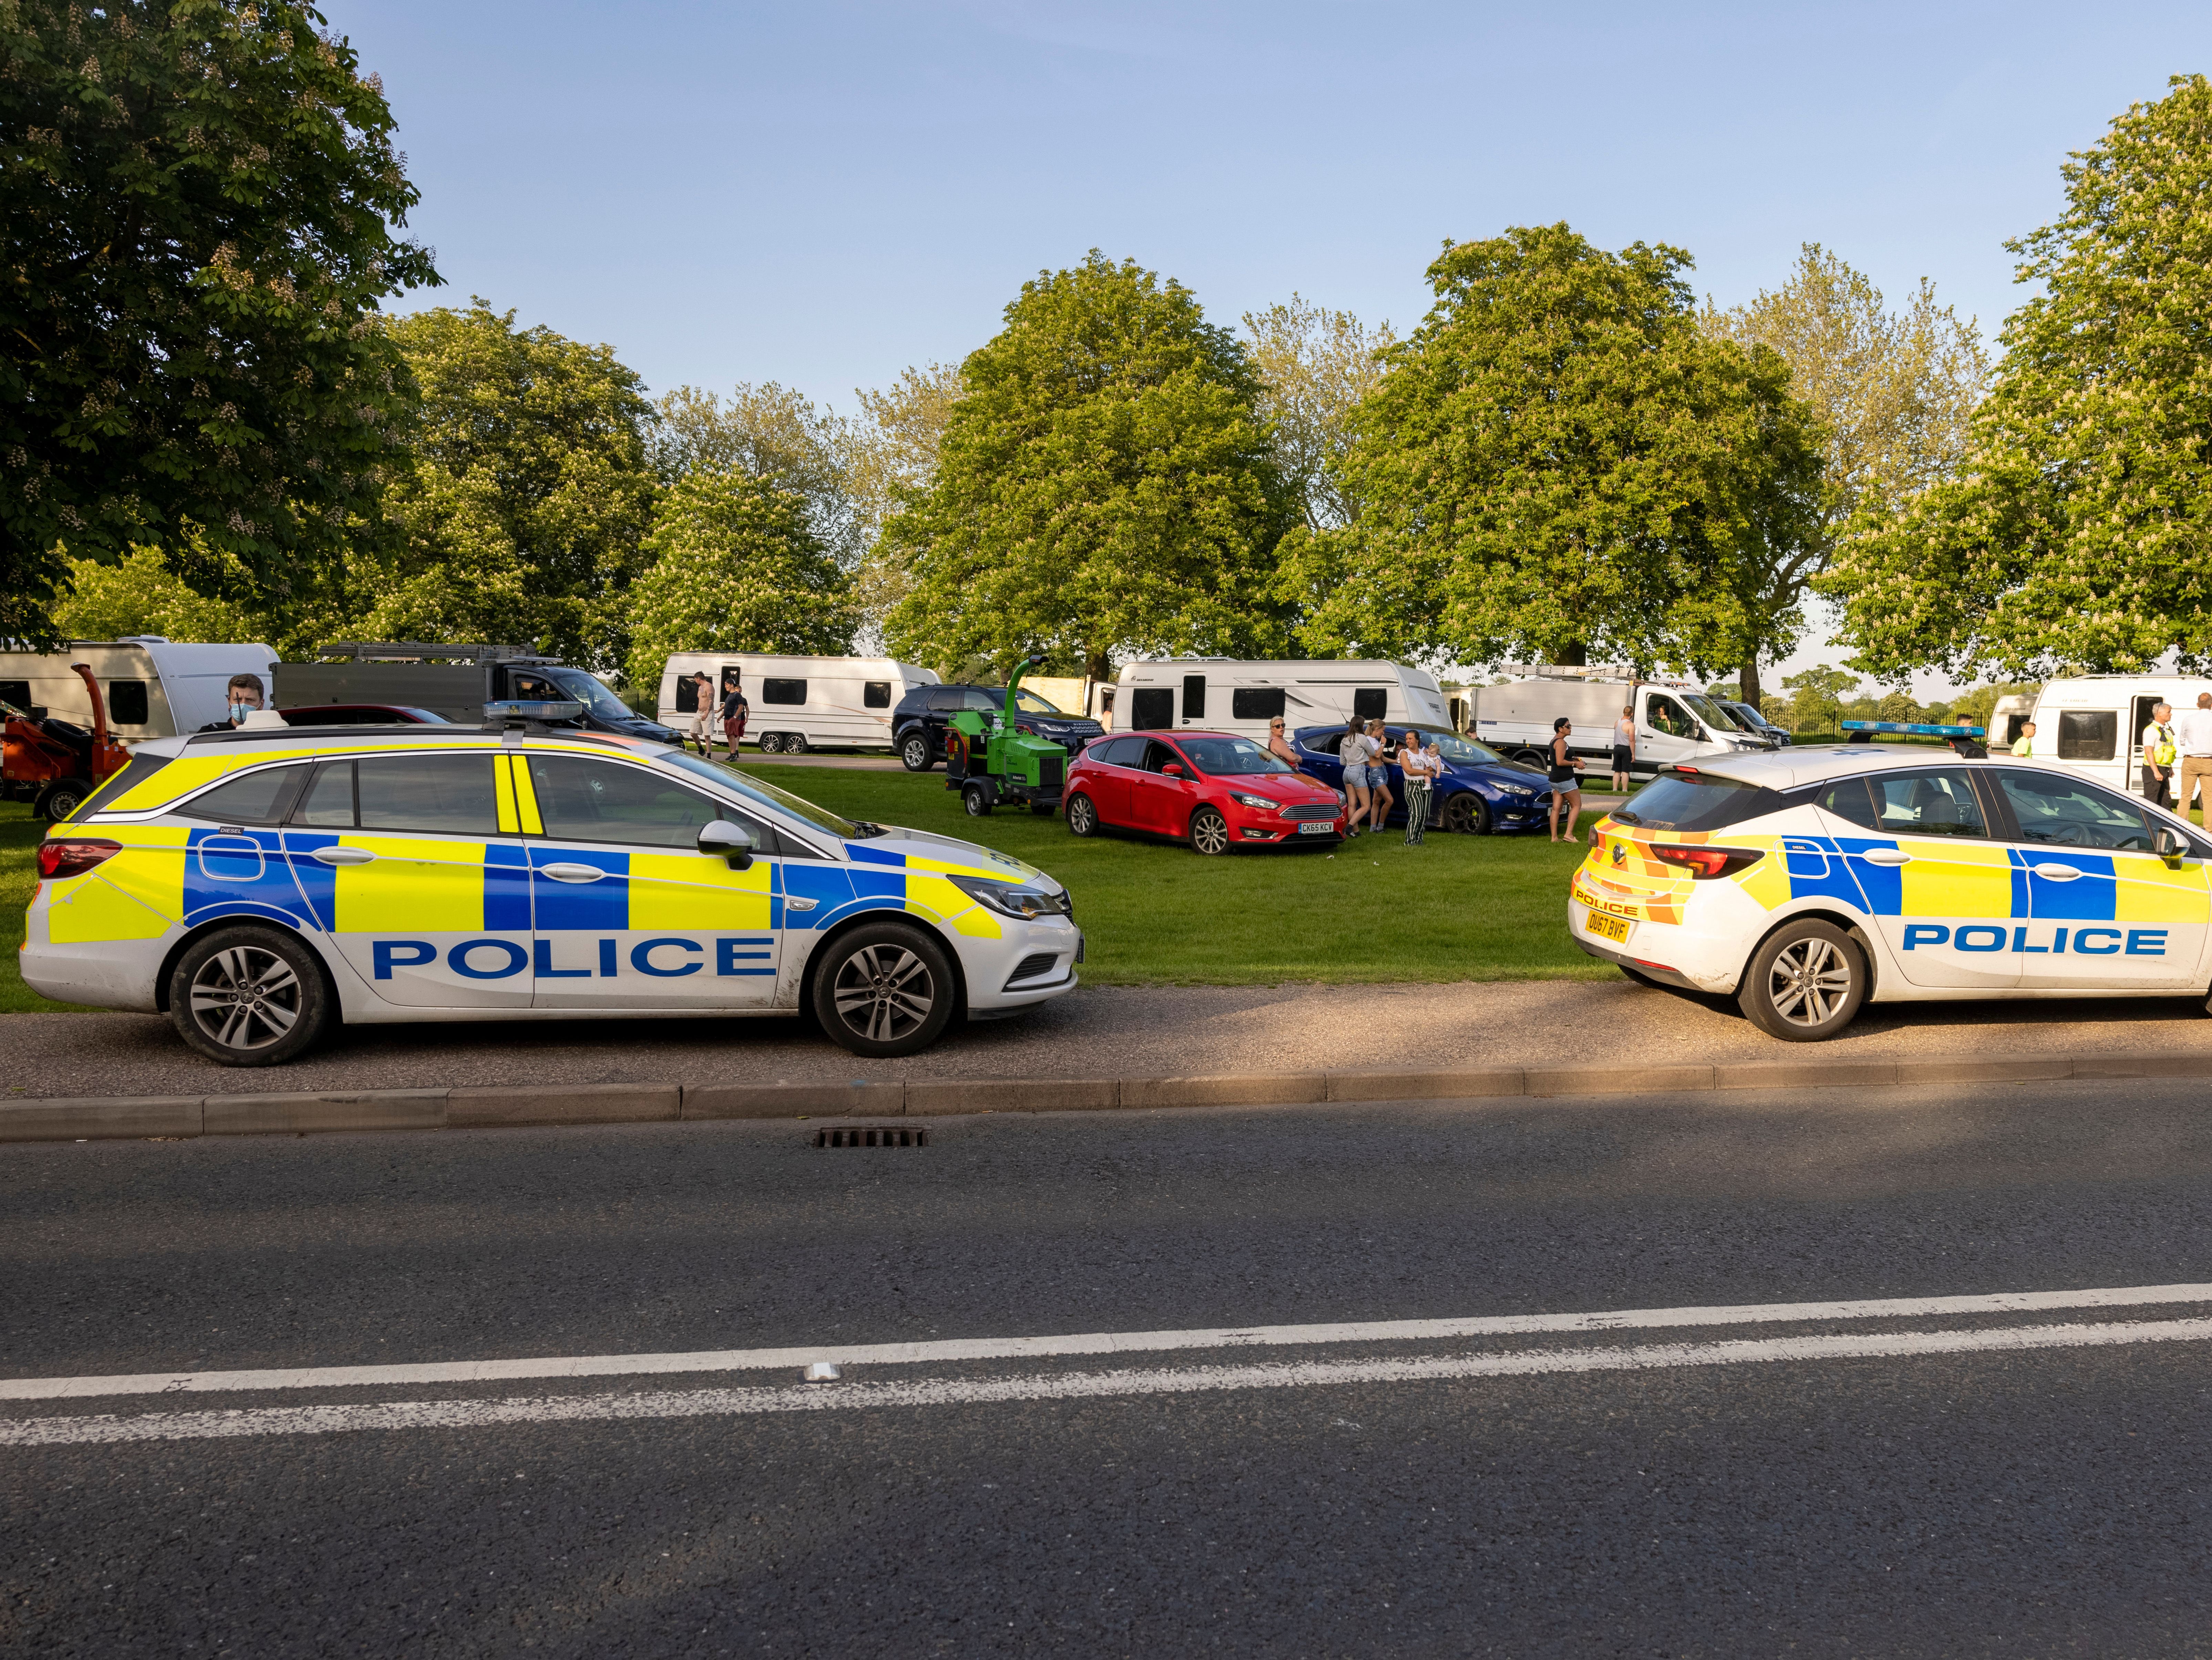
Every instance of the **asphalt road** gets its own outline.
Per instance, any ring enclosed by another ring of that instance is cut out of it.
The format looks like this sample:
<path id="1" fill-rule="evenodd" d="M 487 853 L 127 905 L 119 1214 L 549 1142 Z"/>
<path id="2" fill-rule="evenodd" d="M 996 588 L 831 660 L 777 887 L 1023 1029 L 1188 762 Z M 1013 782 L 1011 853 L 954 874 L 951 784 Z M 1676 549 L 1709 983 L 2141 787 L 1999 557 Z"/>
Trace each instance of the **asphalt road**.
<path id="1" fill-rule="evenodd" d="M 0 1401 L 0 1647 L 18 1654 L 809 1654 L 2192 1655 L 2212 1646 L 2212 1451 L 2203 1435 L 2212 1272 L 2212 1128 L 2197 1086 L 2136 1081 L 1801 1095 L 941 1119 L 921 1149 L 817 1151 L 805 1125 L 736 1122 L 537 1132 L 14 1146 L 0 1161 L 0 1378 L 452 1362 L 1232 1328 L 2160 1286 L 2156 1305 L 2044 1312 L 1761 1314 L 1762 1324 L 1417 1341 L 1370 1328 L 1237 1348 L 1212 1335 L 1177 1352 L 851 1363 L 837 1385 L 802 1386 L 795 1363 L 764 1371 L 375 1383 Z M 1970 1346 L 2121 1319 L 2169 1341 L 1972 1352 Z M 1711 1364 L 1711 1343 L 1744 1338 L 1847 1346 L 1812 1358 Z M 310 1404 L 331 1414 L 323 1432 L 280 1432 L 264 1414 Z M 1908 1331 L 1969 1352 L 1873 1353 Z M 1353 1377 L 1401 1360 L 1446 1373 Z"/>

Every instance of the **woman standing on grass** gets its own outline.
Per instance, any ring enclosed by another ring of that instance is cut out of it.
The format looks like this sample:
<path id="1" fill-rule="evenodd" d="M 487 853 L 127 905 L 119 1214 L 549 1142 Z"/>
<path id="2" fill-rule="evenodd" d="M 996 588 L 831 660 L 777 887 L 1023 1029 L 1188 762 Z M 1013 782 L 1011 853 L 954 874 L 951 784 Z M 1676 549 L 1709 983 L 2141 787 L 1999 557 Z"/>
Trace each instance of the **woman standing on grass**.
<path id="1" fill-rule="evenodd" d="M 1370 803 L 1370 829 L 1377 832 L 1385 827 L 1395 799 L 1389 786 L 1387 760 L 1395 759 L 1395 746 L 1389 742 L 1382 720 L 1377 719 L 1369 721 L 1367 731 L 1370 759 L 1368 781 Z"/>
<path id="2" fill-rule="evenodd" d="M 1355 716 L 1349 720 L 1339 748 L 1348 811 L 1346 832 L 1346 840 L 1357 836 L 1361 820 L 1368 812 L 1370 806 L 1368 781 L 1369 740 L 1364 733 L 1360 721 Z M 1380 828 L 1378 821 L 1370 828 Z"/>
<path id="3" fill-rule="evenodd" d="M 1548 777 L 1552 790 L 1550 824 L 1553 842 L 1578 842 L 1574 831 L 1578 821 L 1580 805 L 1579 780 L 1570 743 L 1572 728 L 1569 717 L 1560 716 L 1554 722 Z M 1562 807 L 1565 809 L 1566 833 L 1563 837 L 1559 832 Z"/>
<path id="4" fill-rule="evenodd" d="M 1407 846 L 1423 846 L 1434 780 L 1440 769 L 1440 760 L 1433 743 L 1425 750 L 1419 734 L 1409 730 L 1401 745 L 1399 763 L 1404 782 L 1407 812 L 1405 841 Z"/>

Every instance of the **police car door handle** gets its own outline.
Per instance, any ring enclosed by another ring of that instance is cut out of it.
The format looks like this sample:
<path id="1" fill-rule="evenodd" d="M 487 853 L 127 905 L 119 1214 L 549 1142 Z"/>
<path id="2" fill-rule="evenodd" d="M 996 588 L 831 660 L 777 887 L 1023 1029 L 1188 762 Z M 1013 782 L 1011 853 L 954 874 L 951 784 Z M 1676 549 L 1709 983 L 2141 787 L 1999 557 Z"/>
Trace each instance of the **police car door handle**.
<path id="1" fill-rule="evenodd" d="M 2043 879 L 2061 882 L 2076 879 L 2084 873 L 2079 867 L 2056 862 L 2042 862 L 2033 866 L 2033 873 Z"/>
<path id="2" fill-rule="evenodd" d="M 596 882 L 609 873 L 599 866 L 566 862 L 544 865 L 538 867 L 538 873 L 556 880 L 568 883 L 585 883 Z"/>
<path id="3" fill-rule="evenodd" d="M 1874 848 L 1867 851 L 1862 855 L 1869 863 L 1882 866 L 1901 866 L 1910 861 L 1910 855 L 1899 848 Z"/>
<path id="4" fill-rule="evenodd" d="M 313 850 L 311 856 L 318 861 L 331 866 L 363 865 L 373 860 L 376 855 L 370 849 L 333 846 Z"/>

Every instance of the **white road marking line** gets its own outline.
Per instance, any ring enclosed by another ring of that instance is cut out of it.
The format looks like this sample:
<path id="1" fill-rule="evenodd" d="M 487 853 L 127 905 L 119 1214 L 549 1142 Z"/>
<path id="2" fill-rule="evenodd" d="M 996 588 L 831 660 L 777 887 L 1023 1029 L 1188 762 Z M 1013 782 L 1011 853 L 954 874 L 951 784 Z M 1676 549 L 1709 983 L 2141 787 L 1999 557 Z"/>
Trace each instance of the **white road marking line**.
<path id="1" fill-rule="evenodd" d="M 1039 1336 L 678 1353 L 291 1369 L 0 1379 L 0 1401 L 647 1375 L 798 1368 L 824 1361 L 842 1366 L 1040 1358 L 1233 1347 L 1446 1340 L 1470 1337 L 1820 1321 L 1932 1317 L 2212 1302 L 2212 1283 L 2118 1288 L 1424 1320 Z"/>
<path id="2" fill-rule="evenodd" d="M 1796 1337 L 1589 1349 L 1540 1350 L 1463 1357 L 1276 1363 L 1248 1365 L 1036 1375 L 991 1379 L 933 1379 L 490 1400 L 410 1402 L 0 1420 L 0 1447 L 105 1444 L 404 1429 L 466 1429 L 562 1422 L 641 1420 L 842 1409 L 869 1409 L 1400 1383 L 1738 1365 L 2017 1352 L 2212 1340 L 2212 1317 L 2172 1321 Z"/>

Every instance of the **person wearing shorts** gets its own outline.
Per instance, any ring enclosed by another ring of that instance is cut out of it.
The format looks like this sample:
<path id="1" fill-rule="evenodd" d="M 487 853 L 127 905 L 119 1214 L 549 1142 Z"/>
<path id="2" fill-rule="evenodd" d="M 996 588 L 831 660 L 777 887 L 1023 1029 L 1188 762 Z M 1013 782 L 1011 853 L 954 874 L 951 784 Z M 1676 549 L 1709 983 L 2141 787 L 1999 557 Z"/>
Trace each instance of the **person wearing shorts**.
<path id="1" fill-rule="evenodd" d="M 1633 705 L 1626 705 L 1613 727 L 1612 754 L 1613 788 L 1616 794 L 1626 794 L 1631 786 L 1631 767 L 1633 760 L 1635 731 Z"/>
<path id="2" fill-rule="evenodd" d="M 1553 842 L 1578 842 L 1574 833 L 1580 810 L 1579 779 L 1570 745 L 1572 727 L 1569 717 L 1560 716 L 1554 721 L 1548 778 L 1552 789 L 1550 823 Z M 1562 808 L 1565 812 L 1566 832 L 1564 836 L 1559 833 Z"/>
<path id="3" fill-rule="evenodd" d="M 732 762 L 737 758 L 740 742 L 744 733 L 750 703 L 743 692 L 740 677 L 733 672 L 726 676 L 720 712 L 725 733 Z"/>
<path id="4" fill-rule="evenodd" d="M 1346 834 L 1347 839 L 1357 836 L 1361 819 L 1368 814 L 1370 806 L 1368 760 L 1370 745 L 1358 718 L 1350 719 L 1339 748 L 1348 810 Z"/>
<path id="5" fill-rule="evenodd" d="M 694 684 L 695 712 L 690 732 L 690 738 L 697 742 L 702 756 L 710 756 L 716 715 L 717 703 L 713 677 L 702 670 L 691 677 Z"/>
<path id="6" fill-rule="evenodd" d="M 1389 761 L 1395 758 L 1395 745 L 1390 743 L 1383 722 L 1378 719 L 1369 721 L 1367 730 L 1368 754 L 1369 826 L 1376 832 L 1384 827 L 1396 800 L 1389 785 Z"/>

